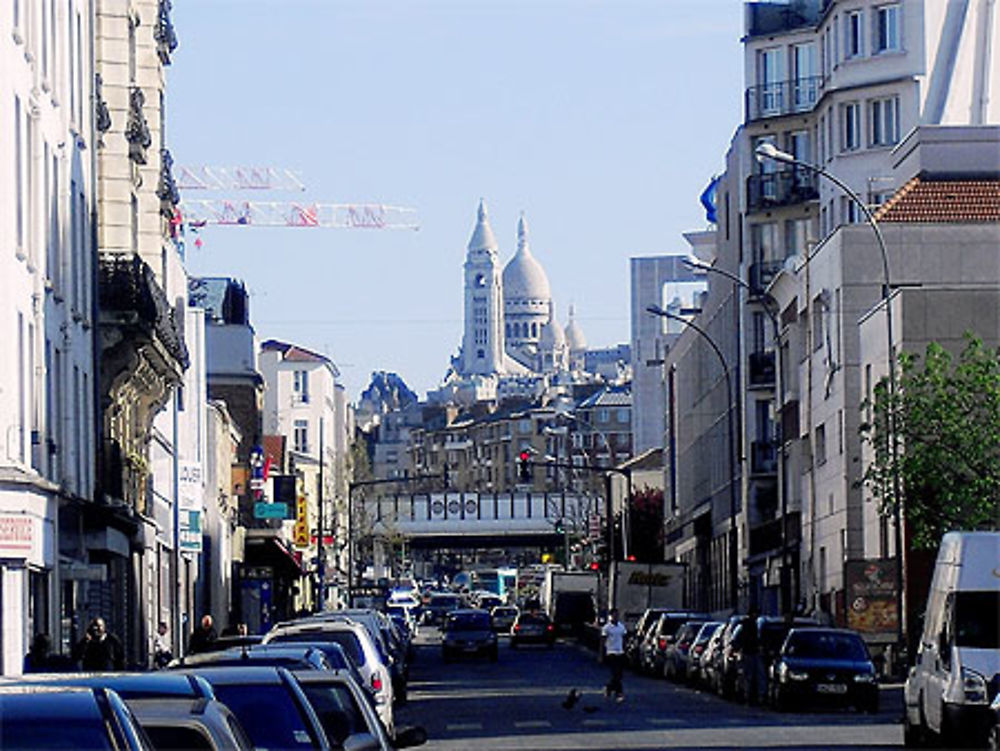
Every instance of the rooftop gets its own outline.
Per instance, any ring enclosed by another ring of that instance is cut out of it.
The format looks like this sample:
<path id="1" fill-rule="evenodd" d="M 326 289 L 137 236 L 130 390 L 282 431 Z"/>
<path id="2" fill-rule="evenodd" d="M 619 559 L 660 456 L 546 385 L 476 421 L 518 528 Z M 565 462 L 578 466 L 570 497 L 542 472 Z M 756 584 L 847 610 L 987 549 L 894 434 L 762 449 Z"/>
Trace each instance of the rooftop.
<path id="1" fill-rule="evenodd" d="M 884 223 L 963 223 L 1000 222 L 1000 179 L 982 180 L 929 180 L 918 177 L 912 179 L 896 192 L 875 214 L 877 220 Z"/>

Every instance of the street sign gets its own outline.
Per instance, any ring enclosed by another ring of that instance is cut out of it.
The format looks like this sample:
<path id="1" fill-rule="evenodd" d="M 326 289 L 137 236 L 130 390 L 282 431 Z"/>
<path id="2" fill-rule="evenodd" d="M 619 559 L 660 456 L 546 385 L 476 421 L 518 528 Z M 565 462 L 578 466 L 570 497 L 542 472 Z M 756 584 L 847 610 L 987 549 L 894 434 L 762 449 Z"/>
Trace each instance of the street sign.
<path id="1" fill-rule="evenodd" d="M 254 518 L 259 519 L 287 519 L 292 518 L 289 514 L 288 504 L 282 503 L 278 503 L 258 502 L 254 504 Z"/>

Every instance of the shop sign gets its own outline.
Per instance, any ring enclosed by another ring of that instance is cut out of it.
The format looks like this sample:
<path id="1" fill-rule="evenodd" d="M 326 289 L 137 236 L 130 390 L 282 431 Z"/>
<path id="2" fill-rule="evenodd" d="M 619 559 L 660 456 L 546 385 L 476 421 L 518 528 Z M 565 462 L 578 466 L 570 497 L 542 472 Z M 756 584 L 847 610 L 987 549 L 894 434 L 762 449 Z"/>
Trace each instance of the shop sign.
<path id="1" fill-rule="evenodd" d="M 0 558 L 30 559 L 37 560 L 41 555 L 41 522 L 37 517 L 20 514 L 12 515 L 0 515 Z"/>
<path id="2" fill-rule="evenodd" d="M 308 522 L 307 505 L 307 498 L 303 495 L 299 495 L 296 508 L 296 521 L 294 529 L 294 545 L 302 549 L 310 546 L 310 534 Z"/>

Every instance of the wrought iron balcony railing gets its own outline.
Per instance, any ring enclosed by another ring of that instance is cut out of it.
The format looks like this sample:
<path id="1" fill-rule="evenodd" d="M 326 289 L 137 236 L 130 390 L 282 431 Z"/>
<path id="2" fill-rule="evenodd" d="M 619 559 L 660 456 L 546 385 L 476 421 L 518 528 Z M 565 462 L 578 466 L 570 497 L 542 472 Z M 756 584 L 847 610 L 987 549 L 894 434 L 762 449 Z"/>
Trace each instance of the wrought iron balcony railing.
<path id="1" fill-rule="evenodd" d="M 751 443 L 751 474 L 756 475 L 773 475 L 777 473 L 777 449 L 774 440 L 758 440 Z"/>
<path id="2" fill-rule="evenodd" d="M 812 76 L 783 81 L 779 81 L 751 87 L 746 90 L 746 122 L 772 117 L 811 111 L 818 100 L 823 80 L 821 76 Z"/>
<path id="3" fill-rule="evenodd" d="M 769 260 L 765 261 L 759 261 L 751 264 L 749 268 L 749 284 L 751 294 L 755 297 L 759 297 L 763 296 L 774 277 L 780 272 L 784 265 L 784 261 L 778 260 Z"/>
<path id="4" fill-rule="evenodd" d="M 753 175 L 747 178 L 747 198 L 748 210 L 752 212 L 783 206 L 788 206 L 818 199 L 819 195 L 816 178 L 814 174 L 804 169 L 793 168 L 770 173 Z"/>

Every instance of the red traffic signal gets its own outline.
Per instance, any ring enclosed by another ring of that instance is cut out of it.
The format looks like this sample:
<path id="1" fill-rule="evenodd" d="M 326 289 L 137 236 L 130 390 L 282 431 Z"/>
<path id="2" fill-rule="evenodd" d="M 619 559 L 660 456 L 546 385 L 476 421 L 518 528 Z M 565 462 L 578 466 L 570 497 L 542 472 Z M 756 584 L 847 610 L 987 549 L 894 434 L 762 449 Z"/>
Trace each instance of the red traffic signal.
<path id="1" fill-rule="evenodd" d="M 598 561 L 594 561 L 590 563 L 590 569 L 593 571 L 597 571 L 600 569 L 600 565 Z"/>
<path id="2" fill-rule="evenodd" d="M 632 554 L 631 554 L 627 556 L 627 561 L 631 562 L 635 562 L 636 560 L 636 556 Z"/>
<path id="3" fill-rule="evenodd" d="M 529 461 L 531 457 L 531 453 L 526 450 L 522 450 L 519 455 L 519 459 L 523 462 Z"/>

